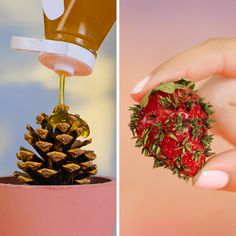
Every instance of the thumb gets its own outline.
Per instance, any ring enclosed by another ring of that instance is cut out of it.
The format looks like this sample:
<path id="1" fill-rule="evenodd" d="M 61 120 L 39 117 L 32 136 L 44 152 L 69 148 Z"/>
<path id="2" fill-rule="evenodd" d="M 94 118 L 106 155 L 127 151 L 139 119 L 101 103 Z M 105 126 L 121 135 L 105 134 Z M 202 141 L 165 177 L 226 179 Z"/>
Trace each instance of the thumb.
<path id="1" fill-rule="evenodd" d="M 236 192 L 236 149 L 235 149 L 228 151 L 218 154 L 210 159 L 203 168 L 193 179 L 193 185 L 197 186 L 198 187 L 217 190 L 230 191 Z"/>

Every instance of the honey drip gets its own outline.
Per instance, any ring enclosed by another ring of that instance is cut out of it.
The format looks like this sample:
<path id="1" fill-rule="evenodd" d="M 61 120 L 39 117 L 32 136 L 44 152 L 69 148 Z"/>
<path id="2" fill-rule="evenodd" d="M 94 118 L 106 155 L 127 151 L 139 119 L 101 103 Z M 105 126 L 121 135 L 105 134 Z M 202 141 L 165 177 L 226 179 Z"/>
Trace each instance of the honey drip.
<path id="1" fill-rule="evenodd" d="M 51 127 L 55 129 L 58 124 L 64 122 L 68 123 L 72 123 L 74 124 L 70 127 L 70 131 L 76 130 L 80 132 L 80 135 L 84 138 L 88 137 L 90 133 L 90 130 L 88 124 L 82 119 L 81 119 L 79 115 L 74 115 L 69 113 L 69 108 L 65 103 L 64 95 L 65 91 L 65 81 L 66 79 L 64 74 L 60 74 L 59 77 L 59 103 L 54 109 L 48 120 L 48 123 Z"/>

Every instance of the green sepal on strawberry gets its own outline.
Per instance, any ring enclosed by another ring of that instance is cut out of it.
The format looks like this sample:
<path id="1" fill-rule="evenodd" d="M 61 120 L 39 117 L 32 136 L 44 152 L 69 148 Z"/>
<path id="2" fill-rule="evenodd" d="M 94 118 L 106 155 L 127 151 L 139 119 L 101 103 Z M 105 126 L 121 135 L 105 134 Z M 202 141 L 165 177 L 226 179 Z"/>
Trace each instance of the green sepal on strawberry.
<path id="1" fill-rule="evenodd" d="M 154 158 L 154 168 L 162 166 L 171 170 L 180 177 L 187 180 L 197 174 L 203 166 L 209 156 L 214 155 L 211 151 L 210 145 L 213 139 L 213 135 L 208 132 L 214 121 L 210 117 L 213 113 L 211 105 L 198 95 L 194 89 L 195 83 L 182 79 L 175 82 L 170 82 L 162 83 L 148 93 L 146 95 L 139 104 L 129 109 L 132 111 L 130 125 L 134 138 L 136 138 L 136 147 L 142 148 L 142 153 L 146 156 Z"/>

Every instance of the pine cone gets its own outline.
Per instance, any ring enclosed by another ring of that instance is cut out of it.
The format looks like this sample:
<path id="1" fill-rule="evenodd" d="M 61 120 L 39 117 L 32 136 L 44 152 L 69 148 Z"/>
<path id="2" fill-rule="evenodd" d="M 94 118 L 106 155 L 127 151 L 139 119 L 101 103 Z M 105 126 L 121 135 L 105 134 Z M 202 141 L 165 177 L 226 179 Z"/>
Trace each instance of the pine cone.
<path id="1" fill-rule="evenodd" d="M 59 105 L 54 108 L 53 114 L 49 116 L 43 113 L 37 116 L 37 123 L 42 127 L 35 130 L 29 125 L 26 126 L 27 132 L 24 137 L 27 142 L 37 151 L 37 154 L 21 146 L 19 151 L 16 155 L 20 161 L 16 165 L 26 173 L 15 171 L 14 174 L 23 183 L 35 185 L 61 185 L 84 184 L 90 183 L 89 177 L 97 174 L 97 166 L 91 162 L 97 158 L 93 151 L 81 149 L 85 146 L 91 143 L 92 139 L 87 139 L 79 140 L 76 138 L 81 137 L 86 138 L 89 134 L 89 126 L 77 115 L 68 114 L 68 107 L 63 105 Z"/>

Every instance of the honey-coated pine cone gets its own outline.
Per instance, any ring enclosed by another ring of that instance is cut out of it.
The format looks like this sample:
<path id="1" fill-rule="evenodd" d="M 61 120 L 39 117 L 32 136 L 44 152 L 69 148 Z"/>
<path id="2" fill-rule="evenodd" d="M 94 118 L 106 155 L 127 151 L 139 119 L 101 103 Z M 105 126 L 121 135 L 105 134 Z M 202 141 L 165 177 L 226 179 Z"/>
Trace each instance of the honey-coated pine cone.
<path id="1" fill-rule="evenodd" d="M 27 148 L 21 147 L 19 151 L 16 155 L 19 160 L 17 167 L 24 171 L 24 173 L 16 171 L 13 173 L 22 183 L 37 185 L 61 185 L 84 184 L 90 183 L 90 176 L 96 175 L 97 171 L 97 166 L 93 162 L 96 158 L 94 151 L 88 150 L 84 150 L 83 147 L 91 143 L 92 139 L 77 139 L 79 138 L 88 136 L 89 132 L 89 129 L 85 121 L 82 120 L 79 115 L 73 115 L 68 113 L 68 107 L 59 105 L 54 108 L 53 114 L 49 116 L 43 113 L 37 116 L 37 123 L 42 127 L 34 129 L 29 125 L 26 126 L 27 131 L 24 137 L 27 142 L 36 150 L 37 154 Z"/>

